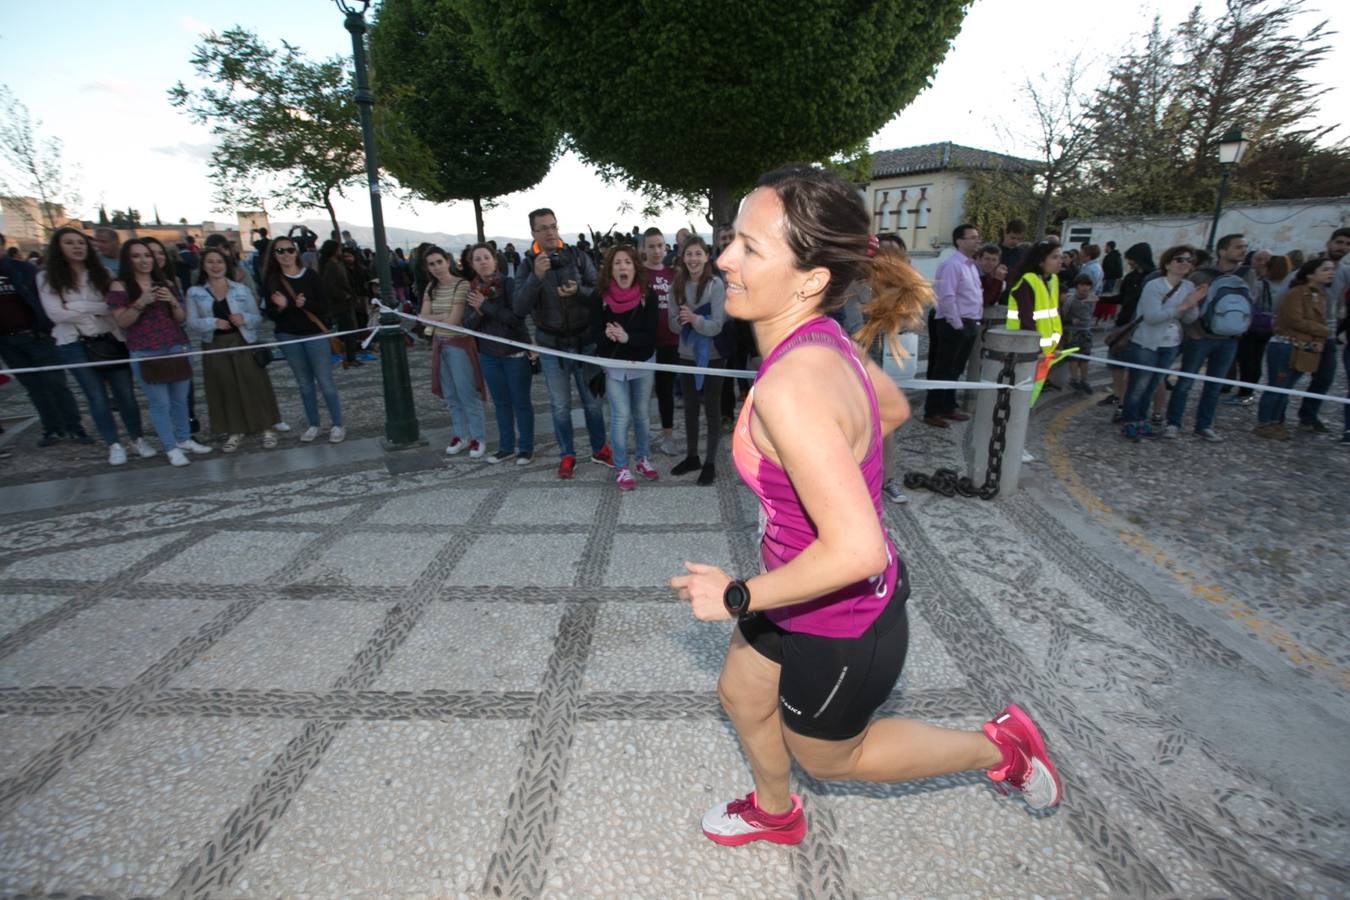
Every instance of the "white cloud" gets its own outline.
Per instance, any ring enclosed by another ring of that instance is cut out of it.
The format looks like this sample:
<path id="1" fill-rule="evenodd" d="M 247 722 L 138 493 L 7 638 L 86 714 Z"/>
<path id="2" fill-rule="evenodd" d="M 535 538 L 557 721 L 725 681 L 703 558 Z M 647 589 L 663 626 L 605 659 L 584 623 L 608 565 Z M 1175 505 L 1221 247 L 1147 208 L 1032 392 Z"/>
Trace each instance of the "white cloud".
<path id="1" fill-rule="evenodd" d="M 190 16 L 179 16 L 176 21 L 177 26 L 190 34 L 197 36 L 215 31 L 214 27 Z"/>
<path id="2" fill-rule="evenodd" d="M 115 78 L 99 77 L 80 85 L 79 90 L 86 92 L 92 92 L 107 93 L 124 98 L 133 99 L 142 96 L 143 89 L 139 84 L 129 81 Z"/>
<path id="3" fill-rule="evenodd" d="M 175 144 L 165 146 L 151 147 L 150 151 L 165 155 L 203 161 L 209 160 L 215 145 L 211 143 L 192 143 L 185 141 L 180 141 Z"/>

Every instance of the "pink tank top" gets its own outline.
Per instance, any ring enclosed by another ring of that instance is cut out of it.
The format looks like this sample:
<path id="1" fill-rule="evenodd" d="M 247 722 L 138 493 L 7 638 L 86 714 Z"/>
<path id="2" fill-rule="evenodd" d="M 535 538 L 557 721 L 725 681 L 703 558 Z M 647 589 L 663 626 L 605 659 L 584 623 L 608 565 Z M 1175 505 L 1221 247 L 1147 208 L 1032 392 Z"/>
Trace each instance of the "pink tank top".
<path id="1" fill-rule="evenodd" d="M 760 500 L 764 525 L 761 546 L 762 561 L 767 572 L 790 562 L 817 538 L 817 532 L 784 470 L 760 453 L 750 433 L 753 388 L 738 418 L 732 441 L 733 458 L 739 475 Z M 765 615 L 783 630 L 829 637 L 857 638 L 868 628 L 885 607 L 896 582 L 899 558 L 887 535 L 887 568 L 883 573 L 803 603 L 766 610 Z M 881 503 L 882 469 L 882 440 L 879 409 L 872 383 L 842 328 L 830 318 L 820 316 L 802 325 L 778 346 L 760 366 L 755 383 L 780 357 L 805 344 L 825 345 L 836 350 L 853 364 L 868 396 L 871 415 L 871 435 L 869 449 L 860 466 L 883 531 L 886 535 Z"/>

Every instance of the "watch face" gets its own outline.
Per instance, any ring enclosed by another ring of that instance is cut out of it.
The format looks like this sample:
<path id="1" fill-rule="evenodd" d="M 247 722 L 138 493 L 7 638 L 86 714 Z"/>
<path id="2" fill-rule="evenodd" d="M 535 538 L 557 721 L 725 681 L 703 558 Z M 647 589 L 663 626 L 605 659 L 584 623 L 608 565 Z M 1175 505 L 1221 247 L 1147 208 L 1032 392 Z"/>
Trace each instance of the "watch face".
<path id="1" fill-rule="evenodd" d="M 749 596 L 747 588 L 741 582 L 731 582 L 724 592 L 724 603 L 728 610 L 734 614 L 739 614 L 748 606 Z"/>

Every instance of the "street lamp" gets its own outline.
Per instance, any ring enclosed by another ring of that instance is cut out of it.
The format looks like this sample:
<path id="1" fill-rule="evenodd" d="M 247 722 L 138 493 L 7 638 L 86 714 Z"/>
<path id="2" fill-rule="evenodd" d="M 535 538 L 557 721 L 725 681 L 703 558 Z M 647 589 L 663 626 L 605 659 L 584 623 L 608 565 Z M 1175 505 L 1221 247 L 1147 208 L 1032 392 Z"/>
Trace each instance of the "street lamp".
<path id="1" fill-rule="evenodd" d="M 1243 137 L 1239 128 L 1232 128 L 1220 138 L 1219 149 L 1219 161 L 1221 168 L 1221 178 L 1214 217 L 1206 247 L 1213 252 L 1229 178 L 1232 171 L 1241 160 L 1249 144 Z"/>
<path id="2" fill-rule="evenodd" d="M 355 99 L 359 110 L 376 248 L 376 265 L 381 301 L 386 307 L 394 307 L 389 255 L 382 213 L 377 157 L 373 129 L 373 95 L 369 88 L 364 39 L 367 29 L 364 15 L 370 4 L 369 0 L 335 0 L 336 6 L 346 15 L 345 26 L 352 36 L 355 77 Z M 386 415 L 384 446 L 386 450 L 397 450 L 426 445 L 419 435 L 403 333 L 398 316 L 385 312 L 380 315 L 380 326 L 377 336 L 380 355 Z"/>

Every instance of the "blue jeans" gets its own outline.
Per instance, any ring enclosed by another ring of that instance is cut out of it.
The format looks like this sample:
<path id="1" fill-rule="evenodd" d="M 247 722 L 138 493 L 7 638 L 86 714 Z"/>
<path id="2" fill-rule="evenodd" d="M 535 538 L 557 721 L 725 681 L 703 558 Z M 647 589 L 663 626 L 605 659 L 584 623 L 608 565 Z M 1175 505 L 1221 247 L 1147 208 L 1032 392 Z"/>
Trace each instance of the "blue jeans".
<path id="1" fill-rule="evenodd" d="M 1318 370 L 1312 374 L 1311 381 L 1307 389 L 1309 393 L 1328 394 L 1335 377 L 1338 349 L 1339 345 L 1332 339 L 1326 339 Z M 1322 403 L 1322 399 L 1303 398 L 1298 411 L 1298 417 L 1301 423 L 1310 424 L 1317 421 Z"/>
<path id="2" fill-rule="evenodd" d="M 486 444 L 484 408 L 477 391 L 473 365 L 468 353 L 464 349 L 441 343 L 438 361 L 441 392 L 449 414 L 453 431 L 456 436 L 464 435 L 468 441 L 477 441 L 482 445 Z"/>
<path id="3" fill-rule="evenodd" d="M 637 460 L 647 459 L 650 455 L 650 404 L 655 375 L 653 371 L 648 371 L 635 378 L 622 380 L 606 377 L 606 390 L 610 414 L 610 444 L 616 468 L 626 468 Z M 631 422 L 635 438 L 635 457 L 630 460 L 628 452 L 628 431 Z"/>
<path id="4" fill-rule="evenodd" d="M 79 409 L 68 387 L 65 370 L 14 375 L 25 389 L 39 417 L 44 434 L 64 434 L 74 437 L 84 434 Z M 14 368 L 34 368 L 63 365 L 61 356 L 51 337 L 45 334 L 26 333 L 14 335 L 0 334 L 0 358 L 6 366 Z"/>
<path id="5" fill-rule="evenodd" d="M 1122 405 L 1122 424 L 1136 424 L 1146 421 L 1149 403 L 1161 380 L 1166 376 L 1162 372 L 1147 372 L 1136 369 L 1127 369 L 1127 385 Z M 1179 350 L 1176 346 L 1149 349 L 1132 342 L 1126 348 L 1123 356 L 1124 362 L 1164 369 L 1170 368 Z"/>
<path id="6" fill-rule="evenodd" d="M 1348 341 L 1343 352 L 1343 366 L 1346 374 L 1347 382 L 1347 399 L 1350 399 L 1350 341 Z M 1350 438 L 1350 403 L 1342 405 L 1344 435 Z"/>
<path id="7" fill-rule="evenodd" d="M 549 354 L 541 354 L 541 364 L 548 392 L 555 436 L 558 442 L 561 456 L 575 456 L 574 436 L 571 415 L 571 383 L 575 383 L 584 408 L 585 420 L 592 453 L 598 452 L 605 444 L 605 425 L 599 401 L 589 390 L 587 382 L 597 369 L 574 360 L 557 357 Z"/>
<path id="8" fill-rule="evenodd" d="M 534 451 L 534 417 L 530 395 L 532 372 L 529 361 L 525 356 L 513 357 L 498 357 L 480 354 L 479 360 L 484 379 L 494 404 L 499 434 L 499 449 L 508 452 L 518 451 L 523 455 L 532 455 Z"/>
<path id="9" fill-rule="evenodd" d="M 146 397 L 152 423 L 166 452 L 191 438 L 187 400 L 191 379 L 167 383 L 149 383 L 144 380 L 137 360 L 184 352 L 190 349 L 188 345 L 176 345 L 169 347 L 146 350 L 131 350 L 131 367 Z"/>
<path id="10" fill-rule="evenodd" d="M 326 335 L 303 343 L 284 344 L 280 348 L 296 379 L 308 425 L 317 428 L 321 424 L 315 386 L 321 391 L 333 425 L 342 426 L 342 418 L 339 398 L 333 376 L 329 342 Z M 278 342 L 294 340 L 302 336 L 277 332 L 275 338 Z"/>
<path id="11" fill-rule="evenodd" d="M 1184 340 L 1181 349 L 1181 372 L 1186 373 L 1198 373 L 1202 365 L 1206 366 L 1204 374 L 1212 377 L 1227 378 L 1237 352 L 1238 340 L 1230 338 L 1207 339 Z M 1217 383 L 1205 382 L 1195 416 L 1194 430 L 1199 433 L 1212 427 L 1222 386 Z M 1194 379 L 1179 378 L 1171 394 L 1166 413 L 1168 424 L 1180 428 Z"/>
<path id="12" fill-rule="evenodd" d="M 118 433 L 111 407 L 115 405 L 130 440 L 134 441 L 142 437 L 144 433 L 139 409 L 135 395 L 131 370 L 124 366 L 101 366 L 97 367 L 71 369 L 70 371 L 86 396 L 90 409 L 90 415 L 102 439 L 108 444 L 118 443 Z M 77 341 L 57 347 L 62 361 L 67 364 L 85 363 L 90 361 L 82 343 Z"/>
<path id="13" fill-rule="evenodd" d="M 1267 384 L 1273 387 L 1293 389 L 1305 373 L 1294 370 L 1289 365 L 1293 349 L 1291 344 L 1280 342 L 1272 342 L 1267 345 Z M 1290 396 L 1272 391 L 1262 392 L 1258 409 L 1258 425 L 1283 423 Z"/>

